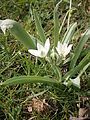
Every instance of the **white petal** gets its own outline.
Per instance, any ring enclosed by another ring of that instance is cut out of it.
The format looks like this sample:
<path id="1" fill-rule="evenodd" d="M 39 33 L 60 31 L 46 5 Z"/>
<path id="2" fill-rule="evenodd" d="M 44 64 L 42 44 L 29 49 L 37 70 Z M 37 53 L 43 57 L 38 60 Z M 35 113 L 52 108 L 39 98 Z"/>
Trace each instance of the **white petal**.
<path id="1" fill-rule="evenodd" d="M 67 52 L 67 48 L 69 48 L 67 46 L 69 45 L 65 43 L 63 45 L 63 51 Z"/>
<path id="2" fill-rule="evenodd" d="M 80 77 L 78 75 L 78 77 L 74 79 L 70 79 L 72 83 L 76 86 L 80 88 Z"/>
<path id="3" fill-rule="evenodd" d="M 50 48 L 50 42 L 49 38 L 48 38 L 45 43 L 45 46 L 44 46 L 46 54 L 47 54 Z"/>
<path id="4" fill-rule="evenodd" d="M 43 44 L 42 46 L 40 43 L 37 43 L 37 47 L 38 51 L 44 50 Z"/>
<path id="5" fill-rule="evenodd" d="M 68 81 L 67 83 L 65 80 L 63 84 L 67 86 L 68 85 Z"/>
<path id="6" fill-rule="evenodd" d="M 68 46 L 67 48 L 67 44 L 65 47 L 64 45 L 64 57 L 67 57 L 65 56 L 69 54 L 72 47 L 72 44 Z"/>
<path id="7" fill-rule="evenodd" d="M 62 42 L 61 44 L 59 40 L 57 47 L 61 52 L 62 49 Z"/>
<path id="8" fill-rule="evenodd" d="M 59 55 L 62 55 L 63 53 L 62 48 L 63 50 L 62 46 L 62 42 L 61 44 L 58 40 L 58 43 L 56 49 Z"/>
<path id="9" fill-rule="evenodd" d="M 7 26 L 1 26 L 1 29 L 5 35 L 6 27 Z"/>
<path id="10" fill-rule="evenodd" d="M 28 52 L 35 56 L 38 56 L 36 57 L 40 56 L 40 52 L 37 50 L 29 49 Z"/>
<path id="11" fill-rule="evenodd" d="M 72 47 L 72 44 L 68 46 L 67 51 L 67 55 L 69 53 Z"/>

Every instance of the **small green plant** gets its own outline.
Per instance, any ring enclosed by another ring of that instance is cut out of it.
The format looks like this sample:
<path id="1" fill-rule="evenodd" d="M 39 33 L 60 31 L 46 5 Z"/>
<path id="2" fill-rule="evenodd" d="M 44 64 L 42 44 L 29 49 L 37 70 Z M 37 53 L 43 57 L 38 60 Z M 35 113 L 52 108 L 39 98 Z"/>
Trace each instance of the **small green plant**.
<path id="1" fill-rule="evenodd" d="M 26 3 L 25 0 L 19 0 L 19 2 L 11 1 L 7 1 L 3 0 L 3 4 L 1 1 L 1 18 L 11 18 L 10 19 L 2 20 L 0 22 L 0 27 L 3 31 L 5 35 L 0 32 L 0 66 L 1 64 L 0 77 L 0 119 L 14 120 L 31 119 L 40 120 L 44 119 L 47 120 L 51 119 L 60 120 L 68 120 L 70 116 L 78 116 L 78 110 L 76 106 L 77 101 L 80 96 L 86 96 L 90 94 L 90 91 L 87 91 L 90 85 L 89 78 L 89 69 L 87 69 L 90 64 L 90 49 L 88 49 L 89 45 L 89 41 L 88 39 L 90 35 L 90 29 L 87 29 L 87 27 L 89 18 L 88 18 L 84 8 L 86 9 L 87 6 L 81 3 L 87 4 L 83 1 L 78 2 L 70 0 L 70 2 L 67 0 L 61 0 L 62 4 L 59 6 L 60 3 L 57 4 L 54 10 L 54 14 L 52 19 L 52 9 L 57 1 L 49 0 L 30 0 Z M 30 113 L 29 113 L 27 108 L 34 97 L 40 99 L 42 102 L 43 98 L 51 107 L 54 107 L 54 110 L 44 111 L 48 113 L 44 115 L 40 113 L 36 114 L 34 110 Z M 16 20 L 24 23 L 25 27 L 30 34 L 27 33 L 17 21 L 11 20 L 12 19 Z M 32 10 L 32 7 L 36 9 L 40 15 L 42 21 L 40 22 L 37 12 Z M 86 28 L 86 32 L 81 35 L 79 33 L 85 30 Z M 35 20 L 36 31 L 33 25 L 34 21 L 32 20 Z M 12 34 L 17 38 L 12 38 L 14 37 L 8 33 Z M 15 40 L 20 40 L 22 44 Z M 77 89 L 78 86 L 80 88 L 81 83 L 81 89 Z M 74 23 L 75 19 L 78 23 Z M 88 87 L 86 84 L 88 80 Z M 31 4 L 32 1 L 35 4 Z M 68 12 L 65 14 L 66 10 Z M 85 82 L 84 86 L 83 82 Z M 75 9 L 75 11 L 72 10 Z M 78 38 L 81 37 L 81 39 Z"/>
<path id="2" fill-rule="evenodd" d="M 19 23 L 13 20 L 9 19 L 4 20 L 0 20 L 0 27 L 4 33 L 5 35 L 6 31 L 7 30 L 8 30 L 19 40 L 25 45 L 29 52 L 37 58 L 37 60 L 39 60 L 42 62 L 46 62 L 52 66 L 52 70 L 58 75 L 54 78 L 53 76 L 52 79 L 45 75 L 45 76 L 23 76 L 19 76 L 11 78 L 5 81 L 0 83 L 1 86 L 10 85 L 20 84 L 29 83 L 45 83 L 49 84 L 49 83 L 68 86 L 68 85 L 72 85 L 76 86 L 80 88 L 80 78 L 84 71 L 89 67 L 90 63 L 90 52 L 87 53 L 79 63 L 77 62 L 79 58 L 85 44 L 90 36 L 90 28 L 88 28 L 82 36 L 76 48 L 73 47 L 73 44 L 70 44 L 70 40 L 71 42 L 73 35 L 74 37 L 75 30 L 77 26 L 77 23 L 71 24 L 67 29 L 67 30 L 62 39 L 60 39 L 60 33 L 62 29 L 63 23 L 63 21 L 61 26 L 60 28 L 59 21 L 57 12 L 60 1 L 56 6 L 54 10 L 54 32 L 53 36 L 54 40 L 52 39 L 51 41 L 48 37 L 47 39 L 46 36 L 41 24 L 37 13 L 35 10 L 33 11 L 34 15 L 36 28 L 39 36 L 40 38 L 39 40 L 33 36 L 28 34 L 21 26 Z M 62 70 L 65 64 L 69 65 L 65 73 L 64 74 Z M 51 43 L 53 44 L 50 44 Z"/>

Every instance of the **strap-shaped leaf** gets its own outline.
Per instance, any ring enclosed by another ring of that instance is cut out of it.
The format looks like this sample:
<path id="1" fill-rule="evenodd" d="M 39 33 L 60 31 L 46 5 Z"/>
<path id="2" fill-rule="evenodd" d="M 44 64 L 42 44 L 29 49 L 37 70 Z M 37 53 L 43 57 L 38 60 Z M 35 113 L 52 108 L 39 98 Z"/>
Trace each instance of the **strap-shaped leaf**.
<path id="1" fill-rule="evenodd" d="M 63 19 L 61 26 L 60 24 L 59 35 L 61 32 L 66 19 L 69 12 L 69 9 L 66 13 L 66 14 Z"/>
<path id="2" fill-rule="evenodd" d="M 5 19 L 7 20 L 2 20 L 0 21 L 0 25 L 1 29 L 5 32 L 4 30 L 8 29 L 8 31 L 9 29 L 11 33 L 19 40 L 29 49 L 30 48 L 35 49 L 36 47 L 35 41 L 32 39 L 31 38 L 29 35 L 22 27 L 19 23 L 15 21 L 10 19 Z M 9 26 L 10 26 L 10 27 L 9 28 Z"/>
<path id="3" fill-rule="evenodd" d="M 83 47 L 87 41 L 90 36 L 90 29 L 87 29 L 83 36 L 81 38 L 76 48 L 74 53 L 74 57 L 72 59 L 70 64 L 70 68 L 74 68 L 76 64 L 77 60 L 78 59 L 81 52 L 83 48 Z"/>
<path id="4" fill-rule="evenodd" d="M 75 23 L 71 25 L 70 26 L 66 32 L 62 40 L 63 43 L 67 43 L 68 44 L 71 40 L 75 32 L 76 26 L 77 28 L 77 23 Z"/>
<path id="5" fill-rule="evenodd" d="M 63 1 L 61 0 L 56 6 L 54 10 L 54 45 L 56 48 L 57 44 L 58 40 L 59 42 L 59 24 L 58 13 L 57 12 L 59 4 Z"/>
<path id="6" fill-rule="evenodd" d="M 39 19 L 38 13 L 37 15 L 36 11 L 34 11 L 34 15 L 36 28 L 39 36 L 40 36 L 40 39 L 42 43 L 45 43 L 46 39 L 44 32 L 44 28 L 43 30 L 40 20 Z"/>
<path id="7" fill-rule="evenodd" d="M 87 64 L 88 65 L 90 65 L 89 62 L 90 64 L 90 51 L 82 60 L 78 65 L 79 66 L 75 66 L 77 67 L 71 69 L 70 71 L 65 74 L 63 78 L 66 79 L 67 79 L 75 75 L 76 74 L 80 73 L 82 69 L 83 70 Z M 88 67 L 89 67 L 90 66 L 88 66 Z"/>
<path id="8" fill-rule="evenodd" d="M 0 85 L 4 86 L 7 85 L 12 85 L 21 84 L 34 83 L 39 83 L 52 84 L 57 84 L 57 85 L 61 83 L 57 81 L 49 78 L 48 77 L 34 76 L 17 76 L 19 77 L 15 77 L 8 79 L 4 82 L 0 83 Z"/>

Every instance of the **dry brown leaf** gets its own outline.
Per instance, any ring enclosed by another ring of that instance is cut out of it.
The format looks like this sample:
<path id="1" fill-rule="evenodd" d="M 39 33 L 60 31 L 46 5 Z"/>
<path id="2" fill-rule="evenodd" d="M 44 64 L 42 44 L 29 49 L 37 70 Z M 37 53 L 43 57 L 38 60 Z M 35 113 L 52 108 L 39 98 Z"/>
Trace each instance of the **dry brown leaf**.
<path id="1" fill-rule="evenodd" d="M 40 112 L 45 112 L 43 111 L 47 110 L 48 106 L 49 107 L 48 103 L 45 102 L 45 99 L 41 100 L 34 98 L 32 100 L 32 107 L 35 111 Z"/>

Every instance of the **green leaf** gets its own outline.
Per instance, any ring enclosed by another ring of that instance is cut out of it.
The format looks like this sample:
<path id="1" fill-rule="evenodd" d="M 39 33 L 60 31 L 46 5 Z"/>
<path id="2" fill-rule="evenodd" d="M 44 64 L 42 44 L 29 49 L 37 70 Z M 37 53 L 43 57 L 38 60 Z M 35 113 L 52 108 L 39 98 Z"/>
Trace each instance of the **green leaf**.
<path id="1" fill-rule="evenodd" d="M 67 43 L 68 44 L 71 40 L 75 32 L 76 26 L 77 28 L 77 23 L 75 23 L 71 25 L 70 26 L 64 36 L 62 40 L 63 43 Z"/>
<path id="2" fill-rule="evenodd" d="M 1 20 L 0 23 L 0 28 L 2 23 L 5 28 L 6 26 L 6 30 L 7 29 L 19 40 L 29 49 L 30 48 L 35 49 L 36 48 L 36 44 L 34 40 L 32 39 L 31 38 L 29 35 L 22 27 L 19 23 L 15 21 L 10 19 L 5 19 L 7 20 Z M 13 26 L 11 27 L 8 26 Z"/>
<path id="3" fill-rule="evenodd" d="M 43 29 L 41 24 L 37 13 L 36 12 L 35 10 L 34 13 L 35 23 L 38 34 L 40 37 L 42 43 L 45 43 L 46 39 L 44 32 L 44 29 Z"/>
<path id="4" fill-rule="evenodd" d="M 85 65 L 83 69 L 81 70 L 79 75 L 77 76 L 81 76 L 90 65 L 90 61 L 89 63 Z"/>
<path id="5" fill-rule="evenodd" d="M 61 83 L 57 81 L 47 77 L 35 76 L 19 76 L 15 77 L 8 79 L 4 82 L 0 83 L 0 85 L 4 86 L 7 85 L 12 85 L 21 84 L 34 83 L 39 83 L 52 84 L 59 84 Z"/>
<path id="6" fill-rule="evenodd" d="M 61 26 L 60 24 L 59 34 L 60 34 L 64 25 L 66 19 L 69 12 L 69 9 L 63 19 Z"/>
<path id="7" fill-rule="evenodd" d="M 54 45 L 56 48 L 57 44 L 58 40 L 59 42 L 59 24 L 58 13 L 57 12 L 59 4 L 63 1 L 60 1 L 56 6 L 54 10 Z"/>
<path id="8" fill-rule="evenodd" d="M 76 48 L 74 53 L 74 57 L 72 59 L 70 64 L 70 68 L 74 68 L 78 59 L 81 52 L 83 48 L 83 47 L 87 41 L 90 36 L 90 29 L 87 29 L 83 36 L 81 38 Z"/>
<path id="9" fill-rule="evenodd" d="M 90 51 L 81 61 L 78 65 L 79 66 L 77 66 L 74 68 L 73 68 L 68 72 L 64 75 L 63 79 L 67 79 L 75 75 L 76 74 L 80 73 L 82 69 L 83 70 L 84 69 L 86 65 L 90 63 Z"/>

